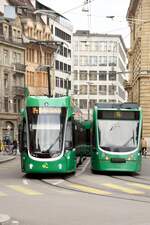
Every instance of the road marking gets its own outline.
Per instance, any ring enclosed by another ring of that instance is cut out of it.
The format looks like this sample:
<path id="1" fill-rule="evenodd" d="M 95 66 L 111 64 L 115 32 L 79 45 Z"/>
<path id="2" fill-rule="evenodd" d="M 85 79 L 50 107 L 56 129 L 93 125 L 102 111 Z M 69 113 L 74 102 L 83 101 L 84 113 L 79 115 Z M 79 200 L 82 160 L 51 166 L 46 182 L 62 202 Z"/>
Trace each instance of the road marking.
<path id="1" fill-rule="evenodd" d="M 53 185 L 57 185 L 63 183 L 64 181 L 65 180 L 60 180 L 52 183 Z"/>
<path id="2" fill-rule="evenodd" d="M 20 185 L 10 185 L 6 186 L 18 192 L 20 192 L 27 195 L 42 195 L 42 193 L 38 192 L 33 190 Z"/>
<path id="3" fill-rule="evenodd" d="M 98 189 L 89 187 L 87 186 L 76 184 L 72 184 L 68 186 L 70 186 L 70 187 L 80 190 L 84 192 L 96 194 L 101 195 L 111 195 L 112 193 Z"/>
<path id="4" fill-rule="evenodd" d="M 2 192 L 0 192 L 0 197 L 3 197 L 8 195 Z"/>
<path id="5" fill-rule="evenodd" d="M 130 194 L 144 194 L 144 192 L 138 191 L 134 189 L 124 187 L 120 185 L 109 183 L 103 183 L 105 184 L 101 184 L 103 185 L 110 188 L 122 191 L 123 192 Z"/>
<path id="6" fill-rule="evenodd" d="M 146 190 L 150 190 L 150 185 L 148 185 L 137 183 L 126 183 L 131 186 L 135 186 L 139 188 L 145 189 Z"/>
<path id="7" fill-rule="evenodd" d="M 89 164 L 90 163 L 90 159 L 88 159 L 88 160 L 84 166 L 83 167 L 81 171 L 76 173 L 75 176 L 78 176 L 82 174 L 85 170 Z"/>
<path id="8" fill-rule="evenodd" d="M 28 185 L 28 183 L 27 179 L 23 179 L 22 181 L 24 185 Z"/>

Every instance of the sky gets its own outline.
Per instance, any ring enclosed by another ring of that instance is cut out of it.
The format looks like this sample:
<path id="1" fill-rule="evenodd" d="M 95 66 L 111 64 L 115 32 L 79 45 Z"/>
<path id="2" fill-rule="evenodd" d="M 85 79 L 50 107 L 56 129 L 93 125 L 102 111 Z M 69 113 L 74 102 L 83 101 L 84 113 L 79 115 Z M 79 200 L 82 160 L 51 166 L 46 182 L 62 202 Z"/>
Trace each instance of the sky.
<path id="1" fill-rule="evenodd" d="M 130 3 L 130 0 L 88 0 L 92 3 L 89 4 L 89 12 L 85 12 L 88 7 L 87 5 L 83 6 L 86 1 L 87 0 L 39 0 L 39 3 L 40 2 L 56 11 L 57 12 L 61 14 L 71 21 L 72 25 L 73 25 L 74 31 L 82 29 L 83 30 L 90 30 L 91 33 L 99 33 L 106 34 L 104 33 L 113 34 L 117 34 L 122 35 L 124 41 L 127 48 L 129 48 L 130 44 L 130 32 L 126 18 L 127 11 Z M 109 18 L 106 17 L 113 16 L 113 19 Z"/>

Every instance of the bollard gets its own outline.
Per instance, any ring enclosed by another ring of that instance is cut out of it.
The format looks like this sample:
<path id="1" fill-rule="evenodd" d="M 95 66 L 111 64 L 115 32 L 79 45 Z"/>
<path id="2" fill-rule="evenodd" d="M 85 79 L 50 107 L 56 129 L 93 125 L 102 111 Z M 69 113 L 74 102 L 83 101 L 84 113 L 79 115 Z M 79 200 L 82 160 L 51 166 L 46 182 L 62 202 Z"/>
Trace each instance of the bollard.
<path id="1" fill-rule="evenodd" d="M 10 221 L 10 217 L 8 215 L 4 214 L 0 214 L 0 225 L 7 225 L 11 224 L 9 223 Z"/>

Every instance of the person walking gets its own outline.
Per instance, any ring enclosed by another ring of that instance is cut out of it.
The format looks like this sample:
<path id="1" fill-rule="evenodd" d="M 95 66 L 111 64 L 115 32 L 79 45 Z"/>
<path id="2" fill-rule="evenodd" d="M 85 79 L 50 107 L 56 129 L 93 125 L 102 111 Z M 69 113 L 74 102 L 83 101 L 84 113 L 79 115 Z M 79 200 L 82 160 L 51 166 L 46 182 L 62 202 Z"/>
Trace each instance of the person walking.
<path id="1" fill-rule="evenodd" d="M 1 153 L 4 149 L 3 141 L 0 139 L 0 151 Z"/>
<path id="2" fill-rule="evenodd" d="M 142 139 L 142 155 L 146 156 L 147 154 L 147 142 L 145 138 L 143 136 Z"/>

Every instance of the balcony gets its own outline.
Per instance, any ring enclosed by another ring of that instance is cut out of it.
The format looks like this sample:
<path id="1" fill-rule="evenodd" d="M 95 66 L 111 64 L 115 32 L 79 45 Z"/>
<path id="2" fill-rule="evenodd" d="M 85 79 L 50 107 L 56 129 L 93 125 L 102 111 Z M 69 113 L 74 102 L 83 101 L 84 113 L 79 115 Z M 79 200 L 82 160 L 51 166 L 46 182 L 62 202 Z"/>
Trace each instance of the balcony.
<path id="1" fill-rule="evenodd" d="M 20 73 L 25 74 L 26 69 L 26 65 L 19 63 L 15 63 L 13 64 L 14 70 L 16 73 Z"/>
<path id="2" fill-rule="evenodd" d="M 13 86 L 13 95 L 17 96 L 21 96 L 24 97 L 25 88 L 21 86 Z"/>

